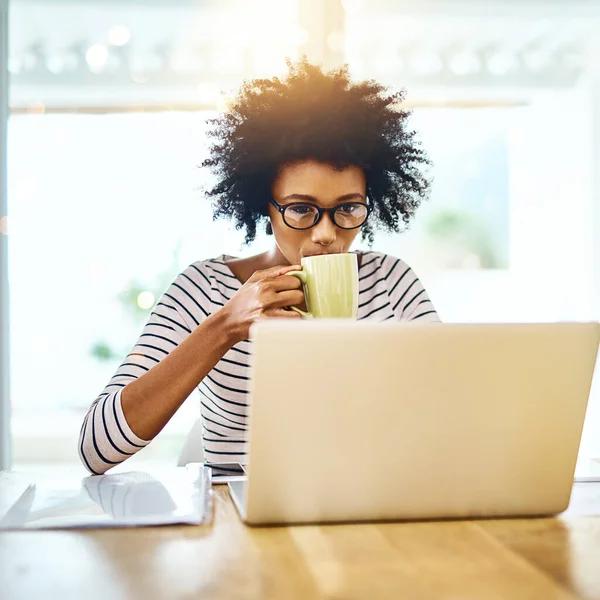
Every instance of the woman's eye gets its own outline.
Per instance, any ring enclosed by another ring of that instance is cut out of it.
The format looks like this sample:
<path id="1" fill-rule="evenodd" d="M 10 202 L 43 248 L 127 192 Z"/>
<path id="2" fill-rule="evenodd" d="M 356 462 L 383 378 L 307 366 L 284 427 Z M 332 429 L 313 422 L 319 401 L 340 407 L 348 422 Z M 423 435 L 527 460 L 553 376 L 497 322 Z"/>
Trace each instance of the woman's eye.
<path id="1" fill-rule="evenodd" d="M 309 206 L 293 206 L 295 207 L 290 207 L 288 210 L 292 213 L 298 215 L 306 215 L 311 213 L 315 211 L 314 210 L 313 207 Z"/>
<path id="2" fill-rule="evenodd" d="M 350 215 L 354 213 L 357 209 L 357 206 L 352 204 L 345 204 L 347 205 L 342 205 L 339 209 L 342 213 Z"/>

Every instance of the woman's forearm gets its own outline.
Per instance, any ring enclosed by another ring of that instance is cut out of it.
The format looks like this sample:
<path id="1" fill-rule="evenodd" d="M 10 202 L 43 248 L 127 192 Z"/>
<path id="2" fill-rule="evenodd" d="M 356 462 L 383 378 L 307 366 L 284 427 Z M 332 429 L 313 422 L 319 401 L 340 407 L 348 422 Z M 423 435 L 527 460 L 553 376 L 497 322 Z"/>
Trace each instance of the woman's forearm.
<path id="1" fill-rule="evenodd" d="M 226 311 L 222 309 L 207 318 L 176 348 L 160 362 L 147 372 L 127 385 L 121 393 L 121 402 L 124 415 L 131 430 L 141 439 L 151 440 L 159 433 L 186 399 L 232 346 L 234 341 Z"/>

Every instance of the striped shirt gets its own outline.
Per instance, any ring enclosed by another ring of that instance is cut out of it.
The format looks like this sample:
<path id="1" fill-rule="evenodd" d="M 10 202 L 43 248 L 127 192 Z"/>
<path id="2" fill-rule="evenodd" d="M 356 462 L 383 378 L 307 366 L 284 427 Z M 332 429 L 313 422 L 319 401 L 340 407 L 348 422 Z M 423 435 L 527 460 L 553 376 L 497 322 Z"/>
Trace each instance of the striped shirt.
<path id="1" fill-rule="evenodd" d="M 135 435 L 126 421 L 121 404 L 121 392 L 126 385 L 148 371 L 172 351 L 207 317 L 221 308 L 243 286 L 226 264 L 232 257 L 223 255 L 217 258 L 193 263 L 177 277 L 157 303 L 136 343 L 102 392 L 94 401 L 84 419 L 79 440 L 79 454 L 84 465 L 91 473 L 102 473 L 131 456 L 149 443 Z M 198 385 L 201 409 L 203 444 L 206 462 L 246 462 L 249 362 L 252 342 L 244 340 L 232 347 Z M 359 297 L 358 320 L 440 321 L 422 284 L 410 267 L 400 259 L 376 252 L 365 252 L 359 268 Z"/>

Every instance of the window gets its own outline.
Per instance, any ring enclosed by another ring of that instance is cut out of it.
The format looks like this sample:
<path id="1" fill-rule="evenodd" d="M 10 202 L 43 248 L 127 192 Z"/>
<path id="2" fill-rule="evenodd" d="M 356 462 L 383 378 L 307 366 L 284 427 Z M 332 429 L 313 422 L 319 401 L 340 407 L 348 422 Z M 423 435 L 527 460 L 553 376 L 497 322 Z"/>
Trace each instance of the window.
<path id="1" fill-rule="evenodd" d="M 226 106 L 227 96 L 246 77 L 274 75 L 304 52 L 330 66 L 347 60 L 355 77 L 375 77 L 393 88 L 406 87 L 413 125 L 433 162 L 432 198 L 421 207 L 411 228 L 400 236 L 378 235 L 375 248 L 403 257 L 421 275 L 444 321 L 538 321 L 598 319 L 598 221 L 600 192 L 592 170 L 600 152 L 600 131 L 592 127 L 600 102 L 584 52 L 598 23 L 590 19 L 588 27 L 548 7 L 545 22 L 518 7 L 483 13 L 465 3 L 429 15 L 418 2 L 403 4 L 402 12 L 390 3 L 332 2 L 338 13 L 315 3 L 309 19 L 297 2 L 237 1 L 198 3 L 149 1 L 143 4 L 93 1 L 66 4 L 45 0 L 12 0 L 9 65 L 11 80 L 8 159 L 10 232 L 11 405 L 14 463 L 78 462 L 75 445 L 83 415 L 134 342 L 154 302 L 179 271 L 194 261 L 223 253 L 242 255 L 266 249 L 269 239 L 262 233 L 251 247 L 242 247 L 242 235 L 225 222 L 213 222 L 209 203 L 200 193 L 207 176 L 198 166 L 206 150 L 205 119 Z M 141 455 L 173 463 L 198 413 L 198 398 L 192 396 L 160 435 Z M 600 399 L 597 378 L 581 451 L 600 457 L 598 418 Z"/>

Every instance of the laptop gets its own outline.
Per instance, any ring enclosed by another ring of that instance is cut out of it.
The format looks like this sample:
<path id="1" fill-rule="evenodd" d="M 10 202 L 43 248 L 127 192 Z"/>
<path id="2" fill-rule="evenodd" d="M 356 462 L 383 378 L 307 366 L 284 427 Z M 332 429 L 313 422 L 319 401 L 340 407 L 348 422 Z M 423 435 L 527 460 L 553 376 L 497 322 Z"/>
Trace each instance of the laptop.
<path id="1" fill-rule="evenodd" d="M 229 483 L 231 495 L 243 521 L 250 525 L 550 515 L 562 512 L 568 505 L 600 337 L 600 323 L 504 324 L 376 323 L 327 320 L 303 321 L 265 320 L 251 330 L 254 343 L 250 398 L 251 409 L 247 481 Z"/>

